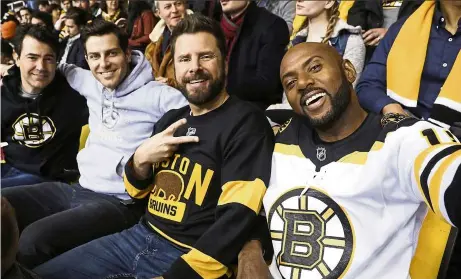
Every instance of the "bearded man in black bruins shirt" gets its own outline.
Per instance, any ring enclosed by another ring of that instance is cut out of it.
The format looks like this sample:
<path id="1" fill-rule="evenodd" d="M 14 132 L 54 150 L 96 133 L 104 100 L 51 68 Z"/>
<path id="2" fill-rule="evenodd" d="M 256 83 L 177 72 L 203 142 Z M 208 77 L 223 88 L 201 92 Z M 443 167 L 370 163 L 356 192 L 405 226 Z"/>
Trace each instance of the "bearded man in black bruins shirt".
<path id="1" fill-rule="evenodd" d="M 225 61 L 225 39 L 218 24 L 203 16 L 194 15 L 184 19 L 174 30 L 171 41 L 176 77 L 180 88 L 190 105 L 167 113 L 155 124 L 154 135 L 140 146 L 127 164 L 125 170 L 125 189 L 134 200 L 148 198 L 147 213 L 139 224 L 118 234 L 107 236 L 79 247 L 39 267 L 39 274 L 45 278 L 105 278 L 121 274 L 142 278 L 188 279 L 201 278 L 226 278 L 232 275 L 230 267 L 237 262 L 238 255 L 244 245 L 265 243 L 263 239 L 266 234 L 268 242 L 264 256 L 268 260 L 272 255 L 269 232 L 263 216 L 259 216 L 270 175 L 273 146 L 273 132 L 263 113 L 253 105 L 231 96 L 225 91 L 226 70 Z M 254 235 L 259 236 L 252 241 Z"/>

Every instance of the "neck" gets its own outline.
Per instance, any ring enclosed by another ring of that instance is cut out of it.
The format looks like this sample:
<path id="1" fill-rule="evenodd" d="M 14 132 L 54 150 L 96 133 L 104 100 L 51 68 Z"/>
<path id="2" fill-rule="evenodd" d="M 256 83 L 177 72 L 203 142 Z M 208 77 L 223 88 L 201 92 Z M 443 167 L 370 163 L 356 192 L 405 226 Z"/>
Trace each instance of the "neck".
<path id="1" fill-rule="evenodd" d="M 456 1 L 444 0 L 446 1 L 441 1 L 440 0 L 442 13 L 446 21 L 446 27 L 445 27 L 451 34 L 455 35 L 458 28 L 458 23 L 461 18 L 461 5 L 458 3 L 453 3 Z"/>
<path id="2" fill-rule="evenodd" d="M 116 14 L 117 10 L 115 10 L 108 8 L 108 14 L 111 15 L 111 16 Z"/>
<path id="3" fill-rule="evenodd" d="M 21 90 L 26 93 L 32 95 L 37 95 L 41 93 L 42 91 L 42 89 L 36 88 L 34 88 L 28 84 L 22 82 L 21 86 Z"/>
<path id="4" fill-rule="evenodd" d="M 327 14 L 326 12 L 322 12 L 321 14 L 313 18 L 308 18 L 308 29 L 309 27 L 308 33 L 308 37 L 311 38 L 320 38 L 320 42 L 324 36 L 325 36 L 328 25 L 328 21 Z"/>
<path id="5" fill-rule="evenodd" d="M 346 138 L 356 131 L 361 125 L 365 119 L 367 114 L 360 106 L 356 97 L 354 95 L 351 99 L 351 103 L 345 111 L 337 121 L 331 126 L 325 129 L 316 129 L 317 132 L 321 140 L 325 142 L 335 142 Z"/>
<path id="6" fill-rule="evenodd" d="M 229 15 L 231 20 L 232 19 L 236 18 L 238 17 L 244 13 L 245 13 L 245 12 L 247 9 L 250 3 L 249 1 L 244 8 L 242 10 L 234 12 L 235 13 L 230 13 Z"/>
<path id="7" fill-rule="evenodd" d="M 227 92 L 224 89 L 215 99 L 205 104 L 198 106 L 195 105 L 190 103 L 189 105 L 193 116 L 198 116 L 203 115 L 207 113 L 220 107 L 227 100 L 229 96 Z"/>

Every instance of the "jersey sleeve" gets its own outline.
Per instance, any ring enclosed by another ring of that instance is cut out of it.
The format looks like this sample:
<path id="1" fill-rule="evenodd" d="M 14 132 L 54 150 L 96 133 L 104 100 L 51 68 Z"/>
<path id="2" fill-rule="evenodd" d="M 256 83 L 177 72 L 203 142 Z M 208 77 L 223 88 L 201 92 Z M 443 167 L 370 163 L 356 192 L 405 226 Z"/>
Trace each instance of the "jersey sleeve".
<path id="1" fill-rule="evenodd" d="M 398 163 L 399 179 L 401 183 L 409 188 L 418 201 L 425 202 L 429 208 L 433 212 L 453 226 L 461 226 L 460 212 L 461 208 L 459 201 L 461 198 L 461 145 L 454 135 L 447 130 L 423 121 L 419 121 L 410 127 L 402 128 L 408 129 L 408 133 L 403 133 L 398 151 Z"/>
<path id="2" fill-rule="evenodd" d="M 123 177 L 124 181 L 125 189 L 129 196 L 134 199 L 144 199 L 151 191 L 154 185 L 154 168 L 152 167 L 148 177 L 142 180 L 137 178 L 135 174 L 133 163 L 134 153 L 126 164 Z M 166 124 L 170 118 L 170 114 L 165 114 L 154 126 L 152 136 L 163 131 L 167 127 Z"/>
<path id="3" fill-rule="evenodd" d="M 238 254 L 246 242 L 251 239 L 254 226 L 259 223 L 258 215 L 262 206 L 262 200 L 269 182 L 271 167 L 271 158 L 274 144 L 273 133 L 265 118 L 261 115 L 261 121 L 248 125 L 245 133 L 240 133 L 224 148 L 222 156 L 223 160 L 221 170 L 221 192 L 215 212 L 215 222 L 198 240 L 190 251 L 175 261 L 169 270 L 163 275 L 165 279 L 193 278 L 218 278 L 230 273 L 228 266 L 237 262 Z M 247 123 L 252 121 L 248 119 Z"/>

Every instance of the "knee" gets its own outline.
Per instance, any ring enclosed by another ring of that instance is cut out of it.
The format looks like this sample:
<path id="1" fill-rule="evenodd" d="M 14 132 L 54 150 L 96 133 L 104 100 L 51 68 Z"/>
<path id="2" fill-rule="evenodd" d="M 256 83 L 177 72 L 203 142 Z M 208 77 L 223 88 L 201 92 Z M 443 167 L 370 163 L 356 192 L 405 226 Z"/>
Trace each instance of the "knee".
<path id="1" fill-rule="evenodd" d="M 33 268 L 38 265 L 43 263 L 51 259 L 59 254 L 53 242 L 57 240 L 60 236 L 55 235 L 51 228 L 44 228 L 43 226 L 39 226 L 32 224 L 25 228 L 20 237 L 19 244 L 18 261 L 25 265 L 25 266 L 29 268 Z"/>

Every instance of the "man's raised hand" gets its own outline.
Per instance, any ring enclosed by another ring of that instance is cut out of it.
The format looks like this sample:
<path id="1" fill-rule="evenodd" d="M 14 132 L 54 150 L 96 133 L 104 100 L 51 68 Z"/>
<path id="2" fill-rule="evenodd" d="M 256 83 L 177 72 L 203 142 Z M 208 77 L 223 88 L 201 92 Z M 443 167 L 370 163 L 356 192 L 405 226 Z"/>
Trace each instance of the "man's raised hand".
<path id="1" fill-rule="evenodd" d="M 183 136 L 175 137 L 174 134 L 177 129 L 187 123 L 186 119 L 181 119 L 171 125 L 163 131 L 153 136 L 144 142 L 136 151 L 133 158 L 133 164 L 135 172 L 139 179 L 144 179 L 148 177 L 153 164 L 161 162 L 166 159 L 171 157 L 180 144 L 198 142 L 199 138 L 196 136 Z"/>

